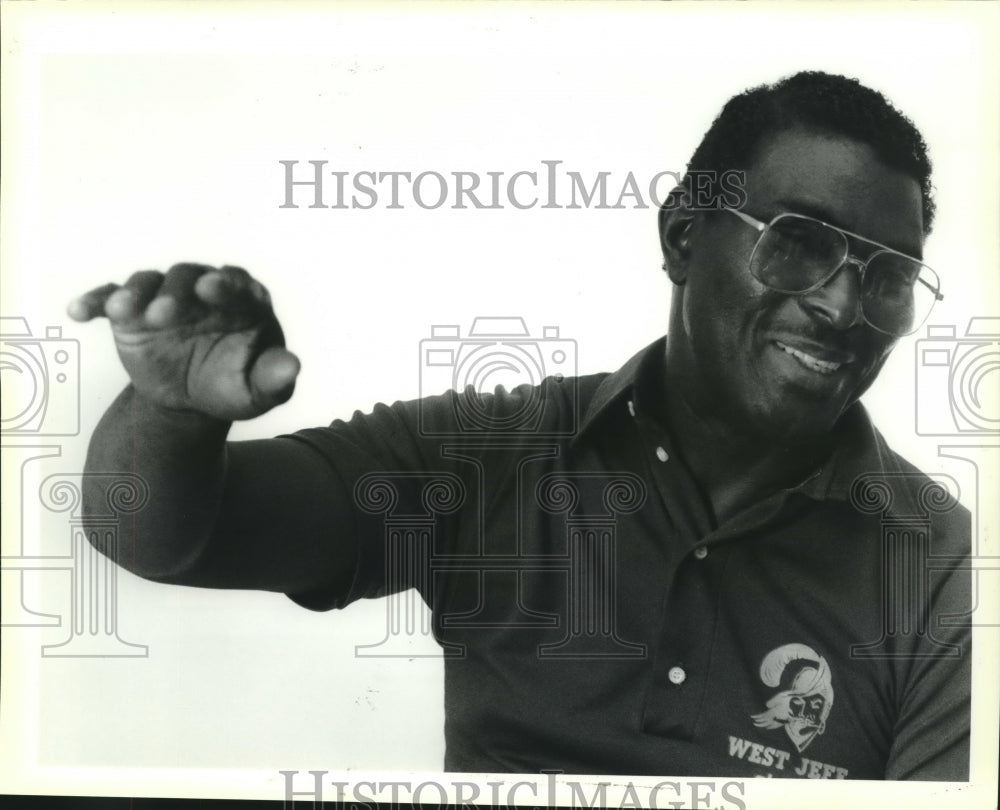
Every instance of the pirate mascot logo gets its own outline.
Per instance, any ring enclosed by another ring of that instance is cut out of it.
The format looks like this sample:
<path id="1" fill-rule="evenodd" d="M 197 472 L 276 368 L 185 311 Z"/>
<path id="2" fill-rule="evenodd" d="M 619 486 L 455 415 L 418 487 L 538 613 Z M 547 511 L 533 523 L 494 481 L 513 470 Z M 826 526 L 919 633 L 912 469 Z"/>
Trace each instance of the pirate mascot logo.
<path id="1" fill-rule="evenodd" d="M 792 643 L 777 648 L 766 655 L 761 663 L 760 678 L 766 686 L 781 689 L 766 703 L 767 710 L 750 716 L 757 727 L 769 729 L 784 728 L 788 736 L 801 754 L 816 736 L 823 733 L 833 702 L 833 692 L 829 670 L 826 660 L 804 644 Z"/>

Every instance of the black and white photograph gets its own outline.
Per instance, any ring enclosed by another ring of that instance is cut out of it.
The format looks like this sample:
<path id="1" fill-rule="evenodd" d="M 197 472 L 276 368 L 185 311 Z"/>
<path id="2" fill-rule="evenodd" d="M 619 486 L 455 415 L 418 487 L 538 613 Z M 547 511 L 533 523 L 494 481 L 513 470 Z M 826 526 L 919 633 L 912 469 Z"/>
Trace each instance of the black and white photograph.
<path id="1" fill-rule="evenodd" d="M 311 803 L 680 808 L 996 807 L 1000 711 L 1000 188 L 1000 5 L 993 2 L 4 3 L 0 371 L 2 375 L 2 668 L 0 672 L 0 794 L 262 800 Z"/>

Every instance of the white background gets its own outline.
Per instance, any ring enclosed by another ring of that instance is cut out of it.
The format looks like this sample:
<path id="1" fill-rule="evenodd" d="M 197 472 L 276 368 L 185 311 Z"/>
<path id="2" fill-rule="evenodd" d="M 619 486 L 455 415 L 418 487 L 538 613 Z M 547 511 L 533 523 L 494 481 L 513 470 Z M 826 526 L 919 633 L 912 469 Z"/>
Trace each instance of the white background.
<path id="1" fill-rule="evenodd" d="M 970 315 L 997 315 L 997 17 L 995 4 L 682 4 L 550 6 L 161 5 L 90 5 L 5 6 L 3 315 L 26 317 L 36 334 L 53 324 L 81 345 L 81 436 L 59 441 L 63 454 L 34 475 L 80 470 L 92 426 L 125 382 L 104 324 L 75 325 L 62 314 L 71 295 L 142 269 L 186 260 L 244 265 L 267 285 L 303 370 L 293 402 L 234 431 L 234 438 L 270 436 L 419 394 L 419 343 L 437 323 L 469 324 L 475 315 L 523 315 L 534 335 L 550 324 L 577 341 L 580 373 L 613 369 L 665 330 L 670 288 L 660 266 L 655 210 L 420 210 L 404 194 L 405 210 L 283 210 L 283 160 L 327 160 L 331 171 L 542 171 L 546 158 L 590 178 L 605 170 L 616 180 L 682 169 L 724 99 L 748 86 L 806 68 L 847 73 L 886 93 L 924 132 L 934 161 L 939 213 L 924 259 L 940 272 L 946 296 L 931 321 L 964 329 Z M 123 572 L 119 579 L 119 634 L 150 649 L 138 659 L 39 659 L 39 646 L 63 639 L 64 629 L 5 630 L 2 733 L 28 741 L 19 755 L 42 766 L 83 767 L 66 785 L 100 767 L 439 770 L 443 756 L 440 660 L 358 660 L 353 645 L 378 641 L 384 633 L 384 603 L 358 604 L 339 614 L 311 614 L 278 595 L 203 591 L 154 585 Z M 987 524 L 996 504 L 979 504 L 969 470 L 937 455 L 939 440 L 914 435 L 915 338 L 904 340 L 866 402 L 890 442 L 925 470 L 949 473 L 962 484 L 962 499 Z M 6 555 L 12 532 L 23 532 L 34 553 L 66 554 L 65 520 L 29 507 L 4 521 Z M 50 571 L 29 583 L 34 609 L 61 614 L 68 609 L 68 582 Z M 946 408 L 946 392 L 937 384 L 921 387 L 921 406 Z M 4 506 L 17 505 L 17 471 L 4 466 Z M 426 640 L 414 652 L 434 653 Z"/>

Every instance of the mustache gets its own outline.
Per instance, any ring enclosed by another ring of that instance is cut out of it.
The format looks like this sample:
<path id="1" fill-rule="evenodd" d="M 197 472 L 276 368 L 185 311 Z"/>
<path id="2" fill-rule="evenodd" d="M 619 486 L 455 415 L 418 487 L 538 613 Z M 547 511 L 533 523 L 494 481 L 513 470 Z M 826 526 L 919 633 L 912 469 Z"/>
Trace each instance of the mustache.
<path id="1" fill-rule="evenodd" d="M 791 339 L 798 339 L 827 347 L 830 349 L 846 353 L 857 350 L 863 334 L 863 329 L 839 330 L 816 323 L 812 323 L 808 325 L 802 324 L 790 325 L 772 324 L 769 331 L 776 333 Z"/>

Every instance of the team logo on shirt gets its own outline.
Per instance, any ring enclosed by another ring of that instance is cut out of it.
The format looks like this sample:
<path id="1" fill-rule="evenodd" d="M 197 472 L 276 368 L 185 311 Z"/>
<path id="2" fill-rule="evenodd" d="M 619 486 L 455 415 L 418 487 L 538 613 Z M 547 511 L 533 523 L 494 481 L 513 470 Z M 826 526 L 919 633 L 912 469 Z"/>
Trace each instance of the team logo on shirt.
<path id="1" fill-rule="evenodd" d="M 774 649 L 765 656 L 760 666 L 760 677 L 765 685 L 779 690 L 766 702 L 766 710 L 750 716 L 757 727 L 769 729 L 784 728 L 789 738 L 801 754 L 817 735 L 823 734 L 834 699 L 830 673 L 826 660 L 806 644 L 790 643 Z"/>

